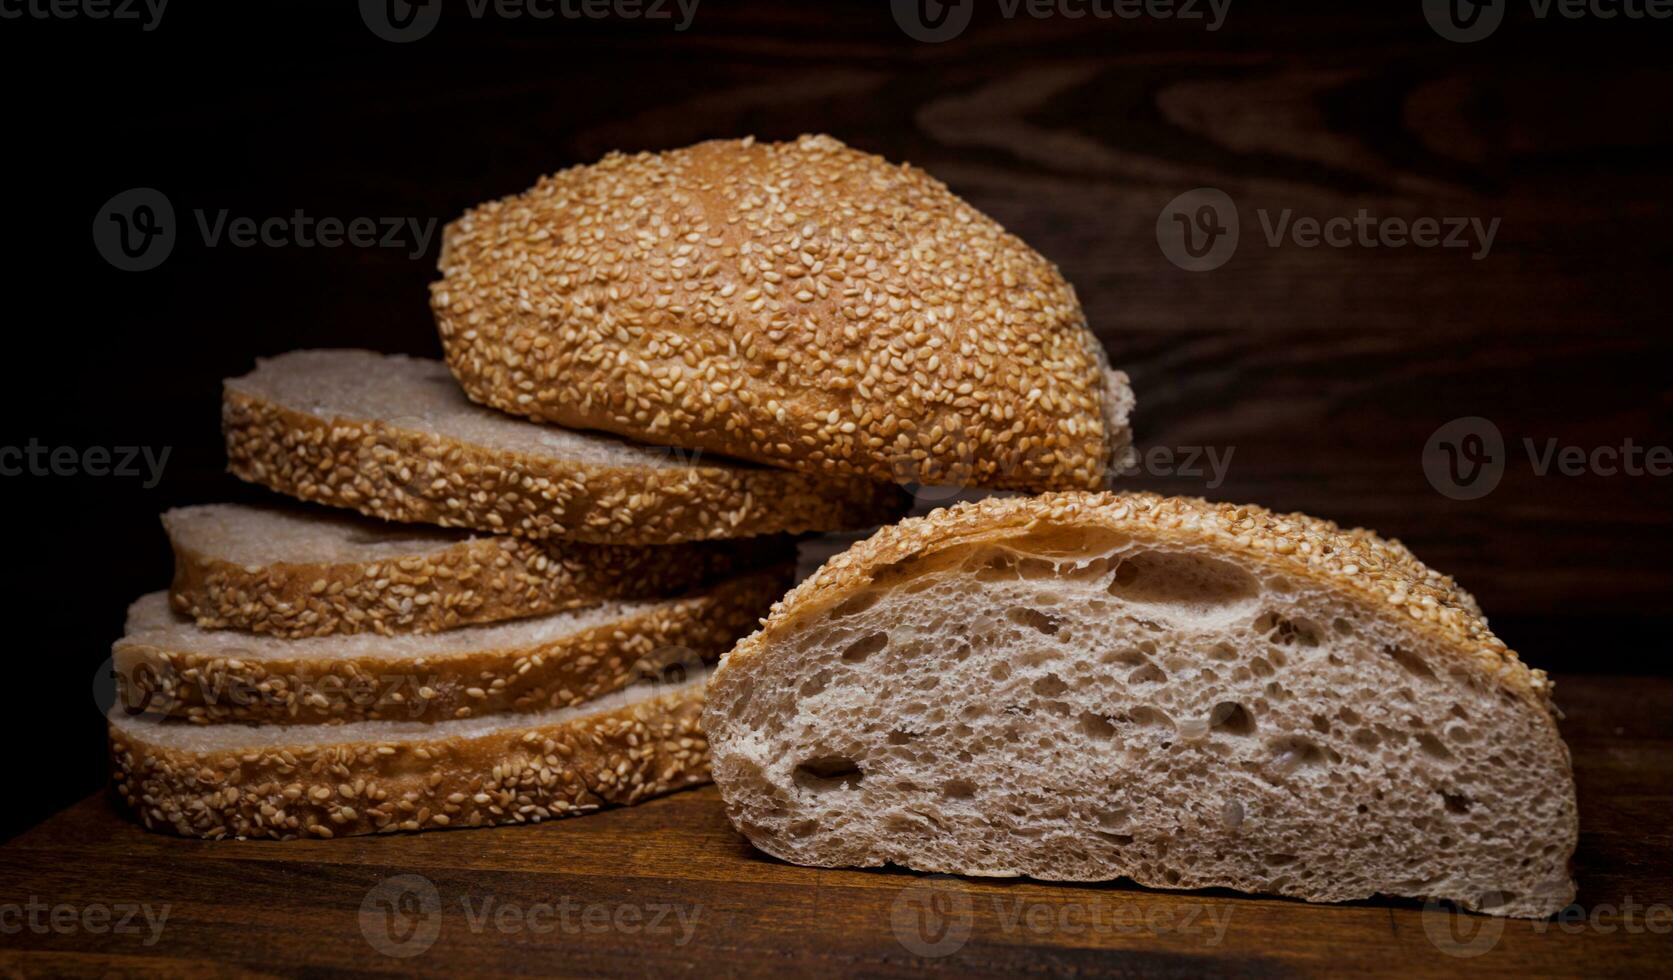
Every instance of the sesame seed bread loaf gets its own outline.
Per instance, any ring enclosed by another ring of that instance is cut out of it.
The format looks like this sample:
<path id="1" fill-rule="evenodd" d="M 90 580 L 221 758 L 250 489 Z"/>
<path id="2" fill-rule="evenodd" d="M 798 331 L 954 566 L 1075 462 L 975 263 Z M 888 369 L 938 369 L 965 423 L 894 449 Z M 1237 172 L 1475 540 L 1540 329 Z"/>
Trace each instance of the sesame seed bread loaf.
<path id="1" fill-rule="evenodd" d="M 366 722 L 337 726 L 199 726 L 113 710 L 108 719 L 115 792 L 149 829 L 211 839 L 333 837 L 372 833 L 531 823 L 632 803 L 708 780 L 706 746 L 698 724 L 705 677 L 701 673 L 677 683 L 640 685 L 582 705 L 534 714 L 436 722 Z"/>
<path id="2" fill-rule="evenodd" d="M 555 423 L 706 450 L 822 475 L 1027 490 L 1097 489 L 1129 459 L 1131 394 L 1125 375 L 1110 370 L 1072 289 L 1054 265 L 922 171 L 855 150 L 825 135 L 790 142 L 715 141 L 659 154 L 617 155 L 544 178 L 526 193 L 479 206 L 448 227 L 431 300 L 448 361 L 470 397 L 495 408 Z"/>
<path id="3" fill-rule="evenodd" d="M 717 782 L 733 822 L 759 848 L 791 862 L 823 866 L 899 865 L 923 871 L 1090 881 L 1127 877 L 1150 887 L 1223 887 L 1331 902 L 1385 895 L 1436 898 L 1505 916 L 1547 917 L 1574 898 L 1568 863 L 1578 835 L 1573 779 L 1543 673 L 1526 668 L 1489 630 L 1473 599 L 1396 542 L 1301 515 L 1152 495 L 1054 494 L 962 505 L 884 529 L 831 561 L 778 604 L 762 628 L 730 652 L 711 681 L 705 718 Z"/>
<path id="4" fill-rule="evenodd" d="M 316 724 L 388 719 L 426 721 L 566 707 L 618 690 L 672 665 L 712 661 L 752 628 L 791 583 L 792 567 L 787 564 L 734 577 L 691 595 L 668 600 L 617 602 L 502 623 L 469 626 L 441 633 L 386 637 L 370 634 L 294 639 L 201 629 L 170 610 L 164 593 L 148 594 L 130 607 L 126 635 L 113 645 L 113 666 L 128 708 L 209 723 L 232 721 L 277 724 Z"/>
<path id="5" fill-rule="evenodd" d="M 358 510 L 368 516 L 538 538 L 558 538 L 618 545 L 663 545 L 688 541 L 872 526 L 903 513 L 904 497 L 899 488 L 856 479 L 818 477 L 634 444 L 606 435 L 573 432 L 503 415 L 470 403 L 441 362 L 355 350 L 313 350 L 260 360 L 252 373 L 224 382 L 223 420 L 230 470 L 237 476 L 300 499 Z"/>
<path id="6" fill-rule="evenodd" d="M 232 628 L 290 638 L 373 632 L 385 635 L 430 632 L 544 614 L 614 600 L 674 596 L 734 571 L 794 559 L 794 542 L 783 536 L 672 545 L 656 548 L 553 541 L 538 542 L 510 536 L 478 535 L 422 525 L 384 523 L 338 512 L 222 504 L 178 508 L 161 515 L 176 557 L 171 597 L 175 609 L 206 629 Z"/>

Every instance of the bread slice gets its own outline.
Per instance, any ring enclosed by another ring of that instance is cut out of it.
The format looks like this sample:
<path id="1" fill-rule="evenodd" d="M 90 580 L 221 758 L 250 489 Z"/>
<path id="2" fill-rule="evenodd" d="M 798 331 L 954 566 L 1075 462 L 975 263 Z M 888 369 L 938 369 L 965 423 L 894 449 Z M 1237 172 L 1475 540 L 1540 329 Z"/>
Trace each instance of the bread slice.
<path id="1" fill-rule="evenodd" d="M 627 804 L 708 780 L 706 745 L 698 725 L 705 675 L 700 673 L 675 683 L 637 686 L 584 704 L 532 714 L 437 722 L 366 722 L 337 726 L 199 726 L 113 711 L 108 720 L 115 790 L 147 828 L 209 839 L 335 837 L 370 833 L 530 823 Z"/>
<path id="2" fill-rule="evenodd" d="M 161 515 L 176 558 L 171 597 L 174 608 L 206 629 L 233 628 L 288 638 L 374 632 L 385 635 L 432 632 L 577 608 L 605 601 L 674 596 L 737 570 L 794 559 L 794 543 L 784 536 L 673 545 L 656 548 L 555 541 L 539 542 L 509 536 L 479 535 L 421 525 L 390 524 L 332 511 L 219 504 L 177 508 Z"/>
<path id="3" fill-rule="evenodd" d="M 239 477 L 298 498 L 353 509 L 374 517 L 541 538 L 559 538 L 609 544 L 653 545 L 784 532 L 821 531 L 870 526 L 904 513 L 905 499 L 899 488 L 851 478 L 822 478 L 625 442 L 619 439 L 530 423 L 476 406 L 465 398 L 440 362 L 354 350 L 311 350 L 260 360 L 252 373 L 224 382 L 223 420 L 230 470 Z"/>
<path id="4" fill-rule="evenodd" d="M 1230 888 L 1332 902 L 1381 895 L 1437 898 L 1506 916 L 1548 916 L 1574 897 L 1567 864 L 1576 842 L 1575 787 L 1544 674 L 1527 668 L 1488 629 L 1473 599 L 1396 542 L 1300 515 L 1150 495 L 1064 494 L 966 504 L 885 529 L 824 565 L 727 656 L 711 683 L 706 721 L 717 781 L 734 824 L 761 849 L 791 862 L 825 866 L 894 864 L 925 871 L 1083 881 L 1128 877 L 1145 886 Z"/>
<path id="5" fill-rule="evenodd" d="M 619 155 L 544 178 L 525 193 L 472 209 L 447 229 L 432 304 L 448 361 L 470 397 L 494 408 L 576 428 L 599 429 L 650 442 L 699 448 L 818 475 L 1029 490 L 1098 489 L 1128 462 L 1132 395 L 1126 375 L 1110 370 L 1072 288 L 1054 265 L 923 171 L 855 150 L 826 135 L 782 143 L 722 140 L 657 154 Z"/>
<path id="6" fill-rule="evenodd" d="M 372 634 L 294 639 L 201 629 L 170 610 L 164 593 L 146 595 L 131 606 L 125 636 L 114 644 L 112 658 L 124 705 L 130 710 L 162 714 L 208 723 L 226 721 L 311 724 L 383 719 L 425 721 L 566 707 L 590 700 L 678 664 L 695 665 L 714 660 L 754 626 L 791 583 L 791 566 L 783 565 L 734 577 L 687 597 L 655 601 L 615 602 L 528 619 L 468 627 L 436 634 L 385 637 Z"/>

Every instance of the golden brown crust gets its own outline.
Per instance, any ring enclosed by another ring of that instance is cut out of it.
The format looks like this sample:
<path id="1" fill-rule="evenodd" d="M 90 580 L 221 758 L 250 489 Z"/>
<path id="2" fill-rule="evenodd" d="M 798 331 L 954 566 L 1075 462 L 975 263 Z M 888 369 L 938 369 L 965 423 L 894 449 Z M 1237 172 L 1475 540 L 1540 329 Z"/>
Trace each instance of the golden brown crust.
<path id="1" fill-rule="evenodd" d="M 624 805 L 709 780 L 707 744 L 698 724 L 703 699 L 700 686 L 613 710 L 541 727 L 513 728 L 473 738 L 287 745 L 277 736 L 270 747 L 200 753 L 147 742 L 143 731 L 110 725 L 109 738 L 115 791 L 148 829 L 204 838 L 248 837 L 286 839 L 527 823 L 590 812 L 609 805 Z"/>
<path id="2" fill-rule="evenodd" d="M 1448 577 L 1421 564 L 1404 545 L 1361 528 L 1343 529 L 1331 522 L 1300 514 L 1278 514 L 1262 508 L 1143 493 L 1060 493 L 1028 498 L 997 498 L 962 504 L 885 528 L 829 561 L 776 605 L 760 631 L 740 642 L 727 658 L 721 671 L 760 655 L 783 633 L 805 618 L 838 603 L 907 568 L 908 563 L 960 545 L 998 541 L 1024 532 L 1041 535 L 1062 527 L 1067 542 L 1096 527 L 1138 540 L 1211 545 L 1245 561 L 1264 564 L 1300 579 L 1354 594 L 1373 607 L 1404 612 L 1415 626 L 1505 688 L 1549 711 L 1552 685 L 1542 670 L 1530 670 L 1488 627 L 1475 600 Z"/>
<path id="3" fill-rule="evenodd" d="M 349 508 L 377 518 L 518 535 L 621 545 L 664 545 L 690 541 L 863 527 L 894 519 L 905 510 L 900 488 L 858 480 L 829 480 L 768 468 L 706 465 L 630 468 L 557 460 L 470 444 L 379 421 L 325 418 L 293 410 L 229 386 L 223 390 L 223 423 L 230 471 L 241 478 L 303 500 Z"/>
<path id="4" fill-rule="evenodd" d="M 499 409 L 573 427 L 602 429 L 642 440 L 704 449 L 815 474 L 1031 490 L 1100 488 L 1127 451 L 1126 378 L 1108 369 L 1071 287 L 1051 263 L 922 171 L 848 148 L 828 136 L 807 136 L 793 142 L 715 141 L 659 154 L 619 155 L 545 178 L 524 194 L 479 206 L 448 227 L 432 304 L 449 364 L 471 398 Z"/>
<path id="5" fill-rule="evenodd" d="M 240 564 L 195 551 L 171 535 L 176 565 L 170 603 L 204 629 L 237 629 L 291 639 L 375 632 L 379 634 L 428 633 L 579 608 L 605 601 L 675 596 L 736 571 L 792 558 L 792 541 L 776 536 L 729 542 L 702 542 L 652 548 L 568 542 L 537 542 L 509 536 L 475 537 L 407 556 L 362 562 Z"/>
<path id="6" fill-rule="evenodd" d="M 700 593 L 652 605 L 585 630 L 519 646 L 495 647 L 430 659 L 299 655 L 286 660 L 245 658 L 161 646 L 157 642 L 124 638 L 113 646 L 113 665 L 124 688 L 123 702 L 133 708 L 206 723 L 320 724 L 374 720 L 432 721 L 569 707 L 617 691 L 673 666 L 711 662 L 752 629 L 794 578 L 789 564 L 735 577 Z"/>

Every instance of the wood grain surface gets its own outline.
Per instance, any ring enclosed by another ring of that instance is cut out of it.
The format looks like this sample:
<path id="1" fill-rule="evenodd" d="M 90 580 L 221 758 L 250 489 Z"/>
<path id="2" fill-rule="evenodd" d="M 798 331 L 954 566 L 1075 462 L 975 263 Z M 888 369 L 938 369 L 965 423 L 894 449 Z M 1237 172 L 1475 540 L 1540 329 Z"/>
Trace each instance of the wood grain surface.
<path id="1" fill-rule="evenodd" d="M 630 808 L 531 827 L 323 841 L 202 842 L 149 833 L 124 819 L 102 795 L 89 798 L 0 848 L 0 897 L 71 908 L 56 931 L 49 910 L 34 913 L 48 928 L 30 930 L 22 911 L 1 910 L 0 969 L 38 975 L 383 973 L 417 975 L 718 976 L 1226 976 L 1303 975 L 1640 977 L 1665 973 L 1673 957 L 1673 841 L 1666 814 L 1673 805 L 1673 682 L 1662 678 L 1559 678 L 1564 734 L 1573 750 L 1581 817 L 1577 905 L 1551 921 L 1501 920 L 1403 900 L 1328 906 L 1217 891 L 1163 892 L 1124 884 L 1065 885 L 790 866 L 755 852 L 729 825 L 712 786 Z M 152 930 L 141 907 L 130 933 L 90 933 L 80 916 L 94 905 L 111 907 L 114 925 L 128 906 L 150 906 Z"/>

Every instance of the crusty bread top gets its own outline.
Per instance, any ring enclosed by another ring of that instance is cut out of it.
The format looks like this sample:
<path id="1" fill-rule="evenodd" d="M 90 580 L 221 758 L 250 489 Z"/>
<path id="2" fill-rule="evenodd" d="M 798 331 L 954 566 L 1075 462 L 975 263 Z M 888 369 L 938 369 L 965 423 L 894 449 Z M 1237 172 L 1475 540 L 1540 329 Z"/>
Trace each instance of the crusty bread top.
<path id="1" fill-rule="evenodd" d="M 994 498 L 961 504 L 886 527 L 829 561 L 774 606 L 762 629 L 739 643 L 726 663 L 754 657 L 795 624 L 905 569 L 910 561 L 963 545 L 993 542 L 1024 534 L 1051 536 L 1072 549 L 1092 527 L 1156 543 L 1205 544 L 1224 551 L 1229 559 L 1260 563 L 1311 582 L 1359 594 L 1369 602 L 1404 610 L 1414 622 L 1509 690 L 1550 710 L 1552 685 L 1543 670 L 1529 669 L 1489 628 L 1475 599 L 1448 577 L 1425 566 L 1402 544 L 1362 528 L 1344 529 L 1332 522 L 1301 514 L 1278 514 L 1260 507 L 1144 493 L 1054 493 L 1028 498 Z"/>
<path id="2" fill-rule="evenodd" d="M 526 193 L 477 207 L 449 227 L 431 300 L 450 365 L 471 397 L 497 408 L 577 428 L 599 428 L 646 441 L 694 447 L 813 473 L 1030 490 L 1101 488 L 1128 451 L 1126 376 L 1110 370 L 1072 289 L 1053 264 L 922 171 L 849 148 L 828 136 L 806 136 L 794 142 L 714 141 L 662 154 L 616 155 L 544 178 Z"/>

